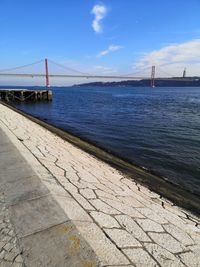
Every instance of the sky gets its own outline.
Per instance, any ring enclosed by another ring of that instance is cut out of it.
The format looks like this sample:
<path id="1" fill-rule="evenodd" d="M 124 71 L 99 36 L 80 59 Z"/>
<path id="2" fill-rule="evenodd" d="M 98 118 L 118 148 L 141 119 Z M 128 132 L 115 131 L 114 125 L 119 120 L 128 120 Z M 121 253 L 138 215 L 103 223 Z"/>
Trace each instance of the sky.
<path id="1" fill-rule="evenodd" d="M 0 70 L 23 65 L 42 60 L 46 58 L 65 66 L 85 73 L 109 75 L 126 74 L 139 72 L 145 76 L 150 75 L 150 67 L 155 64 L 157 76 L 171 75 L 176 76 L 182 75 L 183 69 L 186 68 L 188 76 L 200 74 L 200 0 L 106 0 L 102 1 L 84 0 L 0 0 Z M 34 85 L 43 84 L 44 80 L 34 78 L 30 80 L 25 79 L 0 77 L 0 84 L 30 84 Z M 19 71 L 20 72 L 44 72 L 44 61 L 38 64 Z M 49 62 L 49 73 L 66 73 L 75 74 L 75 72 L 66 70 Z M 54 80 L 50 81 L 55 85 L 63 85 L 71 83 L 88 82 L 83 80 Z"/>

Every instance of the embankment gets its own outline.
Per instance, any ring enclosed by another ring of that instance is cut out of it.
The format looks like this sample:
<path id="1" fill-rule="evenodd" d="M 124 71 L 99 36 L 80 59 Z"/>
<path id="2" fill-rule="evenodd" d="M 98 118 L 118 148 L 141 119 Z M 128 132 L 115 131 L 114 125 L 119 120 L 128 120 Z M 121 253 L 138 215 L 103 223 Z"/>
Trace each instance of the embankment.
<path id="1" fill-rule="evenodd" d="M 0 150 L 0 181 L 1 185 L 0 191 L 5 207 L 0 206 L 0 213 L 3 214 L 8 210 L 13 227 L 12 233 L 16 232 L 16 237 L 22 249 L 20 260 L 28 266 L 90 266 L 94 267 L 121 266 L 179 266 L 198 267 L 200 260 L 200 230 L 199 217 L 175 205 L 158 194 L 141 185 L 138 181 L 142 181 L 159 190 L 164 190 L 165 183 L 157 177 L 143 171 L 77 138 L 47 124 L 0 103 L 0 127 L 3 132 Z M 198 211 L 198 201 L 188 195 L 181 195 L 179 190 L 168 187 L 172 199 L 186 201 L 186 206 Z M 3 224 L 3 233 L 8 243 L 3 245 L 8 249 L 11 245 L 6 224 Z M 3 246 L 3 259 L 6 263 L 15 258 L 9 251 L 5 252 Z M 172 196 L 173 191 L 176 197 Z"/>
<path id="2" fill-rule="evenodd" d="M 118 170 L 124 172 L 122 173 L 147 187 L 151 190 L 161 195 L 161 199 L 166 198 L 171 201 L 175 204 L 191 211 L 196 214 L 200 214 L 200 200 L 199 196 L 180 187 L 163 179 L 163 178 L 156 175 L 130 163 L 130 162 L 114 155 L 100 148 L 99 147 L 81 139 L 77 136 L 57 128 L 30 115 L 2 102 L 0 103 L 6 106 L 25 117 L 34 122 L 67 141 L 88 153 L 107 163 Z"/>

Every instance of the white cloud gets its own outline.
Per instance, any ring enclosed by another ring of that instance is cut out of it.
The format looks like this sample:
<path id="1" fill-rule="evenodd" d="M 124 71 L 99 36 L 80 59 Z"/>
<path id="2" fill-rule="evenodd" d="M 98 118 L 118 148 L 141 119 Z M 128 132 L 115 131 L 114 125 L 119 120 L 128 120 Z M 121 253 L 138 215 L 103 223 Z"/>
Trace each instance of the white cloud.
<path id="1" fill-rule="evenodd" d="M 190 41 L 179 44 L 171 44 L 164 47 L 160 49 L 152 51 L 152 52 L 144 54 L 133 66 L 134 68 L 138 69 L 142 69 L 154 65 L 160 67 L 167 72 L 169 72 L 174 75 L 179 74 L 185 66 L 189 70 L 190 74 L 200 74 L 200 39 L 195 39 Z"/>
<path id="2" fill-rule="evenodd" d="M 102 4 L 97 4 L 99 5 L 95 5 L 92 10 L 91 13 L 94 14 L 95 17 L 92 23 L 92 27 L 96 33 L 98 33 L 102 32 L 102 28 L 100 22 L 105 16 L 107 12 L 107 8 Z"/>
<path id="3" fill-rule="evenodd" d="M 100 52 L 97 56 L 98 57 L 102 57 L 110 53 L 118 50 L 122 48 L 122 46 L 116 45 L 111 45 L 105 50 Z"/>

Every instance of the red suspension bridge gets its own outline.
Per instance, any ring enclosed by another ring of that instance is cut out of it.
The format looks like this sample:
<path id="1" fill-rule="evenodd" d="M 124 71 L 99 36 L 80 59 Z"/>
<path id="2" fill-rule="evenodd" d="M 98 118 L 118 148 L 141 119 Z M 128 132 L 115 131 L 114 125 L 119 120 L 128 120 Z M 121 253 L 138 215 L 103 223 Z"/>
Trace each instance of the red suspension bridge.
<path id="1" fill-rule="evenodd" d="M 185 69 L 182 77 L 174 77 L 171 75 L 167 73 L 168 77 L 156 77 L 156 68 L 155 66 L 151 66 L 149 76 L 138 75 L 142 72 L 137 72 L 129 74 L 121 75 L 101 75 L 86 73 L 66 67 L 66 66 L 62 65 L 51 60 L 46 59 L 44 60 L 45 66 L 45 73 L 14 73 L 14 71 L 17 71 L 40 63 L 44 61 L 42 60 L 33 63 L 8 69 L 0 70 L 0 77 L 4 76 L 9 77 L 32 78 L 34 77 L 45 78 L 46 82 L 46 87 L 50 87 L 50 78 L 77 78 L 98 79 L 106 79 L 127 80 L 150 80 L 150 86 L 153 87 L 155 86 L 155 80 L 162 79 L 184 80 L 188 80 L 190 79 L 185 77 Z M 55 65 L 68 71 L 72 72 L 74 74 L 55 74 L 49 73 L 48 62 L 50 62 Z M 150 68 L 146 68 L 146 70 L 148 69 Z"/>

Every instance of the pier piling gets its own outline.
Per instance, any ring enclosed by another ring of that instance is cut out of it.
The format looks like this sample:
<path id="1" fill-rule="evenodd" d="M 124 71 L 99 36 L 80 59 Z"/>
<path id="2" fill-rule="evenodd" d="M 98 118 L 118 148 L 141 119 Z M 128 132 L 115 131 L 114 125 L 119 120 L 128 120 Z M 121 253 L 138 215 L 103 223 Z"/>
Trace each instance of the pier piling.
<path id="1" fill-rule="evenodd" d="M 19 89 L 2 89 L 4 90 L 0 90 L 0 100 L 2 100 L 8 102 L 28 102 L 45 101 L 52 101 L 52 91 L 50 90 L 37 90 Z"/>

